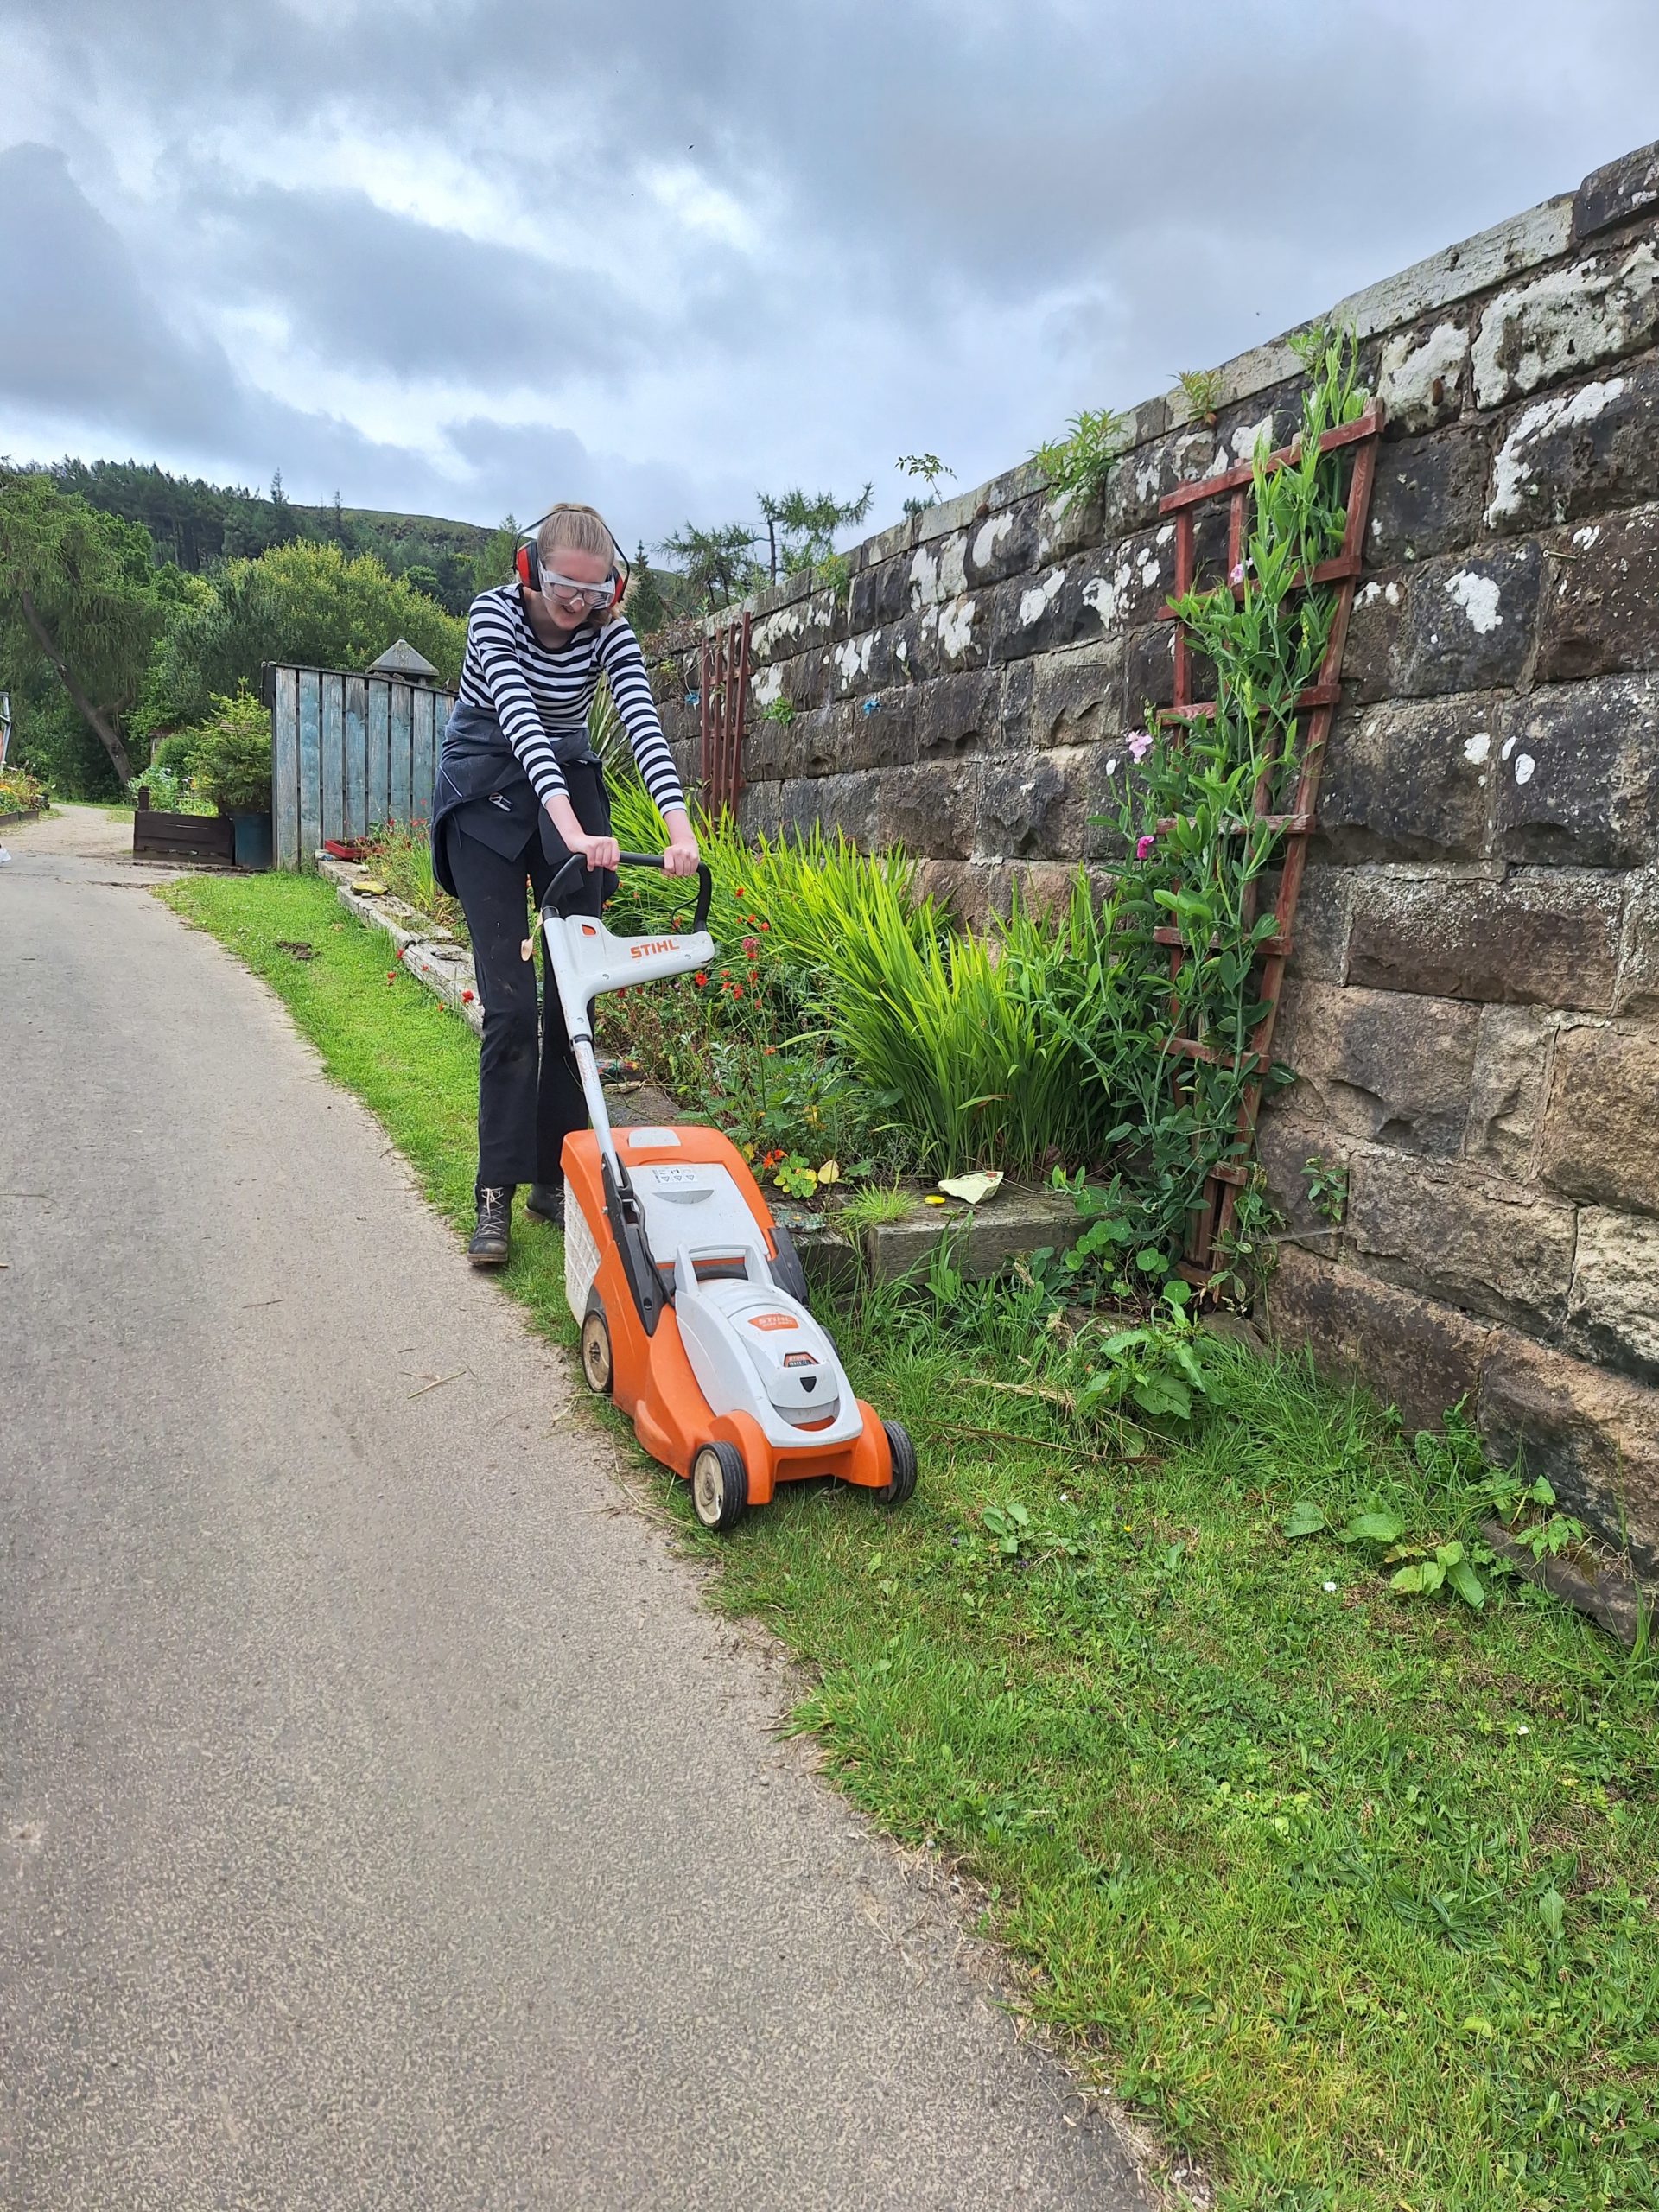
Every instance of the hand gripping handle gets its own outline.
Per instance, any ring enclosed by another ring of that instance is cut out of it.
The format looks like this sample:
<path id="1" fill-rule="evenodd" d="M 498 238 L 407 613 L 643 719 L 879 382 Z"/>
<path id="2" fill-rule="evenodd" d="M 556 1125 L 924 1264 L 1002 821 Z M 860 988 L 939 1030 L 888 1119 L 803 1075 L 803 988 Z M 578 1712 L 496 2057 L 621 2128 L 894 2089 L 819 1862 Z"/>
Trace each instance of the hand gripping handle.
<path id="1" fill-rule="evenodd" d="M 569 857 L 550 880 L 543 902 L 543 912 L 556 912 L 559 900 L 587 873 L 587 864 L 579 855 Z M 698 893 L 692 926 L 694 932 L 701 932 L 706 926 L 712 895 L 712 876 L 707 865 L 700 862 L 697 869 Z M 663 870 L 664 864 L 662 855 L 640 855 L 624 852 L 619 855 L 619 866 Z"/>
<path id="2" fill-rule="evenodd" d="M 712 879 L 708 865 L 700 862 L 697 868 L 698 893 L 692 925 L 693 932 L 702 932 L 706 925 L 712 897 Z M 639 855 L 623 852 L 618 856 L 620 867 L 638 867 L 662 870 L 665 865 L 662 855 Z"/>

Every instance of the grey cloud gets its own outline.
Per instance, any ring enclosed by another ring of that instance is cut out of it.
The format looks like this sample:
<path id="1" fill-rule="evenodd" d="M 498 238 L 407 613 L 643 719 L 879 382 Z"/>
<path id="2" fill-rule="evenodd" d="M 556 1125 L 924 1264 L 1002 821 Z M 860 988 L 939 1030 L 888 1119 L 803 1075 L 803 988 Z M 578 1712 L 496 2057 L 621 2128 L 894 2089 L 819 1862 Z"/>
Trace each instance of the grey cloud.
<path id="1" fill-rule="evenodd" d="M 1091 0 L 634 0 L 611 13 L 518 0 L 344 0 L 333 10 L 189 0 L 0 0 L 0 19 L 48 55 L 60 88 L 61 144 L 90 118 L 116 138 L 122 112 L 162 144 L 174 244 L 167 276 L 127 264 L 107 319 L 133 337 L 132 423 L 174 422 L 197 405 L 213 435 L 296 453 L 484 513 L 584 467 L 645 513 L 669 501 L 704 515 L 745 501 L 757 475 L 882 477 L 900 445 L 930 443 L 969 475 L 1007 465 L 1078 404 L 1132 401 L 1551 191 L 1650 134 L 1659 21 L 1649 1 L 1445 0 L 1258 0 L 1184 10 Z M 205 302 L 226 296 L 277 303 L 321 360 L 523 396 L 523 359 L 563 346 L 624 386 L 642 361 L 673 362 L 682 422 L 726 423 L 734 379 L 753 405 L 716 439 L 634 431 L 629 456 L 601 459 L 607 429 L 493 431 L 483 416 L 449 429 L 459 477 L 327 420 L 277 408 L 188 334 Z M 480 248 L 385 213 L 359 194 L 276 188 L 205 171 L 194 149 L 232 118 L 245 142 L 287 130 L 454 156 L 500 200 L 499 239 Z M 563 198 L 645 196 L 652 170 L 682 163 L 754 209 L 764 245 L 752 261 L 695 237 L 671 241 L 681 281 L 643 311 L 601 281 L 548 278 L 525 242 L 552 236 Z M 62 359 L 73 316 L 36 262 L 27 320 L 44 333 L 38 361 L 8 374 L 85 393 L 88 422 L 112 421 L 106 378 Z"/>
<path id="2" fill-rule="evenodd" d="M 500 381 L 543 374 L 550 365 L 572 374 L 639 359 L 649 340 L 640 317 L 614 284 L 589 270 L 556 267 L 520 246 L 478 241 L 379 207 L 363 193 L 334 189 L 283 190 L 266 185 L 219 195 L 203 218 L 210 267 L 232 295 L 281 302 L 302 341 L 330 362 L 418 376 L 489 377 Z"/>

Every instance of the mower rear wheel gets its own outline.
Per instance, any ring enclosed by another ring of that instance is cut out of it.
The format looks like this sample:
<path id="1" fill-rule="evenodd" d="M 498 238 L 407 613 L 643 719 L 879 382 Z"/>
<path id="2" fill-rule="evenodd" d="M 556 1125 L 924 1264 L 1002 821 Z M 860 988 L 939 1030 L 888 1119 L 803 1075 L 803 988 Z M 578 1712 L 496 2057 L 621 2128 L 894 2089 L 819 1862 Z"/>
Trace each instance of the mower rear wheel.
<path id="1" fill-rule="evenodd" d="M 582 1374 L 589 1389 L 597 1395 L 610 1396 L 613 1386 L 613 1357 L 608 1327 L 603 1311 L 594 1306 L 587 1313 L 581 1327 L 580 1354 Z"/>
<path id="2" fill-rule="evenodd" d="M 706 1445 L 698 1451 L 693 1464 L 690 1484 L 693 1508 L 699 1522 L 712 1533 L 726 1534 L 742 1518 L 747 1505 L 747 1472 L 741 1455 L 734 1446 L 722 1441 Z"/>
<path id="3" fill-rule="evenodd" d="M 891 1478 L 886 1488 L 875 1493 L 879 1502 L 891 1510 L 903 1503 L 913 1494 L 917 1479 L 917 1465 L 913 1446 L 906 1430 L 898 1422 L 884 1421 L 882 1425 L 889 1444 L 892 1466 Z"/>

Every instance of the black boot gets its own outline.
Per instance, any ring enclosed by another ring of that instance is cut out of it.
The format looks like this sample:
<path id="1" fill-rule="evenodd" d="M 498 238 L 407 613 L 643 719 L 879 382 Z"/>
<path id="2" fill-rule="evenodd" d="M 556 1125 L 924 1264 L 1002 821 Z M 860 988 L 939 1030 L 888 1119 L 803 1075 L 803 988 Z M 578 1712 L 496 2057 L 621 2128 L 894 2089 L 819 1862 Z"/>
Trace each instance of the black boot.
<path id="1" fill-rule="evenodd" d="M 467 1247 L 467 1257 L 474 1266 L 500 1266 L 509 1259 L 511 1213 L 514 1186 L 480 1186 L 475 1192 L 477 1211 L 476 1224 Z"/>
<path id="2" fill-rule="evenodd" d="M 565 1219 L 565 1188 L 563 1184 L 536 1183 L 529 1186 L 524 1209 L 527 1216 L 563 1229 Z"/>

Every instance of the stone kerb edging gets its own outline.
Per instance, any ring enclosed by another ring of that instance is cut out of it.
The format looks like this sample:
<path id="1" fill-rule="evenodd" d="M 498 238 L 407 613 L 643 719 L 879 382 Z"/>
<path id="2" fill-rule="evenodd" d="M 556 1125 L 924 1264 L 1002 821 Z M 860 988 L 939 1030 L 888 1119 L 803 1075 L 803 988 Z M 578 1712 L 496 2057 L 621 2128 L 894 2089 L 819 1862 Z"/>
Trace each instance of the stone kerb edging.
<path id="1" fill-rule="evenodd" d="M 374 880 L 372 868 L 366 864 L 346 862 L 320 850 L 315 857 L 319 873 L 335 884 L 340 902 L 362 921 L 386 934 L 393 941 L 399 962 L 410 974 L 464 1018 L 481 1038 L 483 1017 L 473 961 L 465 945 L 405 902 L 388 893 L 367 893 L 358 887 L 364 880 Z"/>

